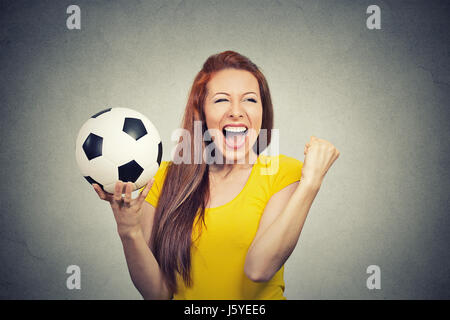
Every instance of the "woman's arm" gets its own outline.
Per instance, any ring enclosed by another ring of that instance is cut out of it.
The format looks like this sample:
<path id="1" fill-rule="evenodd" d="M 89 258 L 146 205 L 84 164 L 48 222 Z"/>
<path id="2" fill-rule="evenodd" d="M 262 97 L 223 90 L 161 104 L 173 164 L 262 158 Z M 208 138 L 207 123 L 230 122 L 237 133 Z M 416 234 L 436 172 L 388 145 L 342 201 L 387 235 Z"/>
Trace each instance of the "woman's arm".
<path id="1" fill-rule="evenodd" d="M 158 264 L 154 256 L 149 247 L 150 243 L 150 234 L 153 223 L 153 219 L 155 208 L 145 201 L 140 209 L 143 210 L 142 228 L 136 232 L 121 236 L 122 243 L 130 275 L 133 283 L 144 299 L 153 299 L 158 300 L 167 299 L 171 299 L 172 295 L 167 288 L 164 281 Z"/>
<path id="2" fill-rule="evenodd" d="M 315 198 L 320 188 L 320 184 L 316 183 L 310 183 L 302 180 L 284 188 L 272 196 L 267 205 L 261 218 L 258 230 L 247 254 L 244 269 L 245 273 L 250 280 L 257 282 L 269 281 L 287 260 L 296 246 L 299 237 L 308 213 Z"/>
<path id="3" fill-rule="evenodd" d="M 286 261 L 296 246 L 298 239 L 311 206 L 319 190 L 323 180 L 330 167 L 341 154 L 336 147 L 326 140 L 311 136 L 310 142 L 305 145 L 304 153 L 305 157 L 301 172 L 300 182 L 293 183 L 272 196 L 265 209 L 256 235 L 247 253 L 244 269 L 247 276 L 254 281 L 269 281 Z"/>

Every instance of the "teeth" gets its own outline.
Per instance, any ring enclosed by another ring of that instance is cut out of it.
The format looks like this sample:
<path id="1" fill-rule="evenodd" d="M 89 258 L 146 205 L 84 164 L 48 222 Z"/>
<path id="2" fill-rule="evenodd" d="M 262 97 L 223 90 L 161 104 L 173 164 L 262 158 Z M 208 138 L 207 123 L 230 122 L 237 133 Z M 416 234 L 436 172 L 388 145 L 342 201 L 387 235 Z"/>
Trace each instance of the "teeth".
<path id="1" fill-rule="evenodd" d="M 234 132 L 243 132 L 247 130 L 247 128 L 245 127 L 235 127 L 229 126 L 224 128 L 225 131 Z"/>

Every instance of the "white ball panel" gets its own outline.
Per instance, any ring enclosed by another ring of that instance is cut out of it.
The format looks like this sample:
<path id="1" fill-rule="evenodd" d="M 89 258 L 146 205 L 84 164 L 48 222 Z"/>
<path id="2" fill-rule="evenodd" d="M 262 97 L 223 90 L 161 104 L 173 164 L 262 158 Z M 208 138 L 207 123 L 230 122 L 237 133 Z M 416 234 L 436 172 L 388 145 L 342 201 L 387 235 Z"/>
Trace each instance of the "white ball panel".
<path id="1" fill-rule="evenodd" d="M 116 110 L 116 108 L 112 108 L 109 112 L 103 114 L 97 118 L 97 124 L 96 122 L 97 131 L 101 133 L 105 138 L 117 132 L 121 132 L 124 124 L 124 118 L 121 112 Z"/>
<path id="2" fill-rule="evenodd" d="M 81 173 L 83 176 L 87 176 L 88 175 L 89 165 L 89 161 L 86 156 L 81 146 L 76 148 L 76 160 Z"/>
<path id="3" fill-rule="evenodd" d="M 134 160 L 134 156 L 136 153 L 136 141 L 130 136 L 122 131 L 116 131 L 109 134 L 103 143 L 103 156 L 107 158 L 111 161 L 117 166 L 120 166 L 130 161 Z"/>
<path id="4" fill-rule="evenodd" d="M 115 183 L 111 183 L 113 184 L 104 185 L 104 190 L 109 193 L 114 194 L 115 188 Z"/>
<path id="5" fill-rule="evenodd" d="M 104 186 L 108 184 L 115 183 L 118 179 L 118 173 L 117 166 L 106 158 L 102 156 L 91 160 L 90 163 L 89 168 L 87 171 L 88 175 L 96 181 L 100 183 Z"/>

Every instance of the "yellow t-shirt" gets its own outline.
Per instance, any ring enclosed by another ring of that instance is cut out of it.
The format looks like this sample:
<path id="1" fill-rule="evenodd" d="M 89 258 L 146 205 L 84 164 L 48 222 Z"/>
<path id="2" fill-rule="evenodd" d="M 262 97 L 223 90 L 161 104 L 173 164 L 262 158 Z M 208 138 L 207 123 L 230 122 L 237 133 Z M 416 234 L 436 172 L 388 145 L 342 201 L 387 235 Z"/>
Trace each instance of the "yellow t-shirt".
<path id="1" fill-rule="evenodd" d="M 243 189 L 234 199 L 227 203 L 218 207 L 205 209 L 205 221 L 207 228 L 203 226 L 199 238 L 197 229 L 193 228 L 191 252 L 191 270 L 193 283 L 192 287 L 186 287 L 181 276 L 177 274 L 178 292 L 172 296 L 174 300 L 186 299 L 191 300 L 201 299 L 216 300 L 287 300 L 283 295 L 285 287 L 283 276 L 284 264 L 270 281 L 264 282 L 253 282 L 244 274 L 244 265 L 247 252 L 256 234 L 263 211 L 271 196 L 290 184 L 300 180 L 303 163 L 297 159 L 283 155 L 275 156 L 266 156 L 260 155 L 257 160 Z M 156 207 L 169 162 L 163 161 L 155 177 L 155 181 L 146 199 L 152 206 Z"/>

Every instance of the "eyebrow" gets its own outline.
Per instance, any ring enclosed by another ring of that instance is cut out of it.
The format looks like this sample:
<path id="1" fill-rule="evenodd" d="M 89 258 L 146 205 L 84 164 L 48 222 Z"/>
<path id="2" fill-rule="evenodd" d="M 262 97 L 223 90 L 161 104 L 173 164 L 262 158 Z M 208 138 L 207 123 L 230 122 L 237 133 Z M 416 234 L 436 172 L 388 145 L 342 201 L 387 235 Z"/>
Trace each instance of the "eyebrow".
<path id="1" fill-rule="evenodd" d="M 214 94 L 213 97 L 219 94 L 224 94 L 228 96 L 230 96 L 228 93 L 224 92 L 218 92 Z M 242 95 L 250 94 L 253 94 L 258 95 L 254 92 L 247 92 Z"/>

